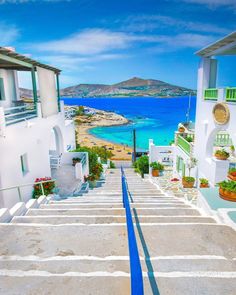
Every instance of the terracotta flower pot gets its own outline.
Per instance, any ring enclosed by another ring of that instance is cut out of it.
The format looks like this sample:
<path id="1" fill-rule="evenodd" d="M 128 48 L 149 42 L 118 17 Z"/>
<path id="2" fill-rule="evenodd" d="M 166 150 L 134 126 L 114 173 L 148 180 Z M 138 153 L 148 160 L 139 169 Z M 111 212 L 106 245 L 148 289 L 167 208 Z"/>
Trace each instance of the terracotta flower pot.
<path id="1" fill-rule="evenodd" d="M 183 187 L 186 188 L 193 188 L 194 184 L 194 180 L 193 182 L 188 182 L 183 179 L 182 182 Z"/>
<path id="2" fill-rule="evenodd" d="M 177 130 L 181 133 L 185 132 L 185 128 L 183 127 L 181 127 Z"/>
<path id="3" fill-rule="evenodd" d="M 228 174 L 228 178 L 229 178 L 234 181 L 236 181 L 236 175 Z"/>
<path id="4" fill-rule="evenodd" d="M 159 175 L 159 170 L 153 169 L 152 170 L 152 176 L 154 177 L 158 177 Z"/>
<path id="5" fill-rule="evenodd" d="M 229 158 L 226 156 L 215 154 L 215 157 L 219 160 L 226 160 Z"/>
<path id="6" fill-rule="evenodd" d="M 201 188 L 209 188 L 209 184 L 202 184 L 201 182 L 200 187 Z"/>
<path id="7" fill-rule="evenodd" d="M 234 202 L 236 202 L 236 193 L 228 191 L 229 190 L 225 190 L 221 188 L 219 188 L 219 192 L 220 196 L 222 199 Z"/>

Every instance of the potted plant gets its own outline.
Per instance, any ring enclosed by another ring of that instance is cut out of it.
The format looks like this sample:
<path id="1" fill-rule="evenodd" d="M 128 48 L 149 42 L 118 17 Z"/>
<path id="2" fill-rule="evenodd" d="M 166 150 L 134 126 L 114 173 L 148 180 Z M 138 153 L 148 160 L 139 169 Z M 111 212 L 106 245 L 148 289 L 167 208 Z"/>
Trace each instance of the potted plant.
<path id="1" fill-rule="evenodd" d="M 236 181 L 236 168 L 231 168 L 230 170 L 229 168 L 228 176 L 231 180 Z"/>
<path id="2" fill-rule="evenodd" d="M 191 174 L 191 169 L 193 169 L 197 164 L 197 159 L 193 157 L 192 157 L 188 159 L 187 163 L 187 167 L 189 172 L 189 176 L 183 176 L 182 181 L 183 187 L 186 188 L 193 188 L 195 182 L 195 178 L 190 176 Z"/>
<path id="3" fill-rule="evenodd" d="M 236 181 L 223 181 L 219 183 L 218 182 L 219 187 L 219 191 L 220 197 L 226 200 L 236 202 Z"/>
<path id="4" fill-rule="evenodd" d="M 178 132 L 183 133 L 185 132 L 185 128 L 182 126 L 181 125 L 178 129 Z"/>
<path id="5" fill-rule="evenodd" d="M 152 162 L 150 165 L 150 166 L 152 169 L 152 176 L 154 177 L 158 177 L 161 171 L 162 172 L 164 169 L 164 167 L 161 163 L 157 162 Z"/>
<path id="6" fill-rule="evenodd" d="M 81 159 L 77 157 L 76 157 L 72 159 L 72 165 L 75 166 L 76 164 L 81 162 Z"/>
<path id="7" fill-rule="evenodd" d="M 226 151 L 224 150 L 226 149 L 220 149 L 221 150 L 217 150 L 215 153 L 215 157 L 219 160 L 227 160 L 229 158 L 230 154 Z"/>
<path id="8" fill-rule="evenodd" d="M 200 179 L 200 188 L 209 188 L 209 181 L 208 180 L 204 178 L 200 178 L 199 181 Z"/>
<path id="9" fill-rule="evenodd" d="M 52 180 L 51 177 L 45 177 L 43 178 L 36 178 L 33 192 L 32 197 L 32 198 L 36 199 L 40 197 L 42 195 L 49 196 L 47 195 L 53 194 L 55 187 L 55 181 Z M 42 182 L 44 183 L 41 183 Z"/>
<path id="10" fill-rule="evenodd" d="M 182 179 L 182 183 L 184 188 L 193 188 L 195 182 L 195 178 L 193 177 L 188 176 L 184 176 Z"/>

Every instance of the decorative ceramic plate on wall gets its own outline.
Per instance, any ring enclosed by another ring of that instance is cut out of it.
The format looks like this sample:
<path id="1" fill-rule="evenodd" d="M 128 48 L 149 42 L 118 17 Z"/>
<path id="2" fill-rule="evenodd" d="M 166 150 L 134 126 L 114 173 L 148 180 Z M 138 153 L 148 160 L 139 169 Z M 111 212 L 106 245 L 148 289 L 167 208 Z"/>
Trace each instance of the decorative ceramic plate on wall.
<path id="1" fill-rule="evenodd" d="M 213 110 L 213 114 L 214 120 L 217 124 L 222 125 L 227 124 L 229 122 L 230 116 L 230 112 L 228 107 L 227 104 L 222 103 L 218 103 L 214 106 Z"/>

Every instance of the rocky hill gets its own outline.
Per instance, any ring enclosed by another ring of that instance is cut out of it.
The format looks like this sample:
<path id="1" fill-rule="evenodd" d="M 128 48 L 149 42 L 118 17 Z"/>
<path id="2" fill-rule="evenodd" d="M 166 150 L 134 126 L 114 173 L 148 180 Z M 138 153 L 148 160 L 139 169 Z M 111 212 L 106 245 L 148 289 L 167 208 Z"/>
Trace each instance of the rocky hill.
<path id="1" fill-rule="evenodd" d="M 135 77 L 134 78 L 115 84 L 111 85 L 99 84 L 80 84 L 62 89 L 61 90 L 61 96 L 64 97 L 134 97 L 138 96 L 149 97 L 163 97 L 182 96 L 191 94 L 195 94 L 195 91 L 187 88 L 170 84 L 163 81 L 151 79 L 143 79 Z M 21 95 L 24 96 L 29 97 L 29 91 L 26 89 L 21 89 Z"/>

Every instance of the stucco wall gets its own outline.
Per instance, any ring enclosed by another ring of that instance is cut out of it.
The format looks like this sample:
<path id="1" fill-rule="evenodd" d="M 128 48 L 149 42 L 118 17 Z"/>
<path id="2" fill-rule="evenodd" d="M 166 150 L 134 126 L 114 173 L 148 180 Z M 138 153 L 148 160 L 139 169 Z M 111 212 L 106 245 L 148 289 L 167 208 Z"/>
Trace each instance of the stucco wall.
<path id="1" fill-rule="evenodd" d="M 30 120 L 30 124 L 23 122 L 11 125 L 6 127 L 5 137 L 0 137 L 0 184 L 2 188 L 30 183 L 34 182 L 35 178 L 49 176 L 51 175 L 50 167 L 49 154 L 51 139 L 51 130 L 56 126 L 61 132 L 63 136 L 66 131 L 63 115 L 64 114 L 61 113 L 51 116 L 47 118 L 37 118 Z M 4 206 L 11 207 L 18 199 L 18 195 L 15 189 L 12 192 L 4 193 Z M 26 153 L 27 155 L 29 172 L 24 175 L 22 173 L 20 156 Z M 30 198 L 31 196 L 29 192 L 32 188 L 28 187 L 23 194 L 25 200 Z M 62 147 L 66 146 L 63 140 Z M 0 201 L 2 201 L 1 195 L 0 197 Z"/>

